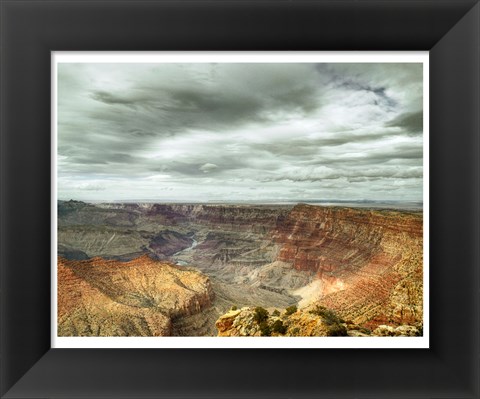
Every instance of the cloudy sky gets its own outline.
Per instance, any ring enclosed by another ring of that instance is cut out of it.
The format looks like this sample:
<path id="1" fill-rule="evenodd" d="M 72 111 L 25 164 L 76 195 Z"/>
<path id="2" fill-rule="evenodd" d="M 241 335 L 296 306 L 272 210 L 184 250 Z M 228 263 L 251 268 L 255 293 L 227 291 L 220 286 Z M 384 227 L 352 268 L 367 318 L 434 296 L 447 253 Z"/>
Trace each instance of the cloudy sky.
<path id="1" fill-rule="evenodd" d="M 163 201 L 254 201 L 365 200 L 421 201 L 423 181 L 422 92 L 422 64 L 290 64 L 191 64 L 88 64 L 60 63 L 58 69 L 58 199 L 119 200 L 131 199 Z"/>

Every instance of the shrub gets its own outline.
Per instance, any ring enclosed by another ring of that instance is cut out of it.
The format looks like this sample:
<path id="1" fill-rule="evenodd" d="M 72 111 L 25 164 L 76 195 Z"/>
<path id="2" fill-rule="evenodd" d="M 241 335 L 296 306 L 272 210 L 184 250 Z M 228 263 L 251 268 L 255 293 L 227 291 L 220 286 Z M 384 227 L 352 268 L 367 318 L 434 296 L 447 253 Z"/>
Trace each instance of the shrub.
<path id="1" fill-rule="evenodd" d="M 276 309 L 277 310 L 274 310 L 272 314 L 274 316 L 278 316 L 276 317 L 280 316 L 280 312 Z"/>
<path id="2" fill-rule="evenodd" d="M 347 336 L 347 329 L 341 324 L 332 324 L 334 325 L 330 325 L 328 329 L 327 336 Z"/>
<path id="3" fill-rule="evenodd" d="M 229 309 L 232 311 L 234 311 L 238 309 L 236 305 L 234 305 Z"/>
<path id="4" fill-rule="evenodd" d="M 296 326 L 293 330 L 292 328 L 291 335 L 298 335 L 300 331 L 301 330 L 297 327 Z"/>
<path id="5" fill-rule="evenodd" d="M 341 323 L 345 322 L 344 321 L 336 315 L 334 311 L 328 309 L 323 306 L 317 306 L 316 309 L 310 311 L 309 313 L 319 316 L 322 318 L 325 324 L 330 325 Z"/>
<path id="6" fill-rule="evenodd" d="M 259 324 L 260 324 L 268 319 L 269 315 L 268 311 L 265 309 L 261 307 L 256 307 L 255 309 L 254 320 Z"/>
<path id="7" fill-rule="evenodd" d="M 285 315 L 290 315 L 296 312 L 297 312 L 297 307 L 294 305 L 287 307 L 285 311 Z"/>
<path id="8" fill-rule="evenodd" d="M 281 320 L 277 320 L 273 323 L 272 327 L 272 331 L 281 334 L 285 334 L 287 330 L 288 329 L 284 326 L 282 321 Z"/>
<path id="9" fill-rule="evenodd" d="M 317 307 L 309 312 L 310 313 L 321 317 L 323 322 L 328 326 L 327 331 L 327 336 L 347 336 L 347 330 L 345 326 L 340 323 L 344 323 L 344 320 L 339 317 L 335 312 L 323 306 L 317 305 Z"/>
<path id="10" fill-rule="evenodd" d="M 260 326 L 261 336 L 270 336 L 271 334 L 271 329 L 267 322 L 265 320 L 258 325 Z"/>

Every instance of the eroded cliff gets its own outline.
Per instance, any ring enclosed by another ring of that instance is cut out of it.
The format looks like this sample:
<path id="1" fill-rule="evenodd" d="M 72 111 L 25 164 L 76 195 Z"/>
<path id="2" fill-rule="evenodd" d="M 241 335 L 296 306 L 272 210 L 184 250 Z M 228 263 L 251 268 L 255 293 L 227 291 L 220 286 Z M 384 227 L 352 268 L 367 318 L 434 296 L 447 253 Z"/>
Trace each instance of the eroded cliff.
<path id="1" fill-rule="evenodd" d="M 423 316 L 422 304 L 423 298 L 423 219 L 421 213 L 402 212 L 387 210 L 368 210 L 297 205 L 292 211 L 283 224 L 278 226 L 275 235 L 275 240 L 282 245 L 278 258 L 282 261 L 291 263 L 296 270 L 301 270 L 315 274 L 315 278 L 311 284 L 297 291 L 303 298 L 299 305 L 306 307 L 321 304 L 336 311 L 344 318 L 373 327 L 386 322 L 396 324 L 421 323 Z"/>
<path id="2" fill-rule="evenodd" d="M 172 321 L 199 313 L 211 305 L 214 294 L 208 277 L 195 270 L 185 269 L 151 259 L 146 255 L 129 262 L 124 262 L 94 258 L 82 261 L 69 261 L 58 257 L 58 336 L 165 336 L 172 334 Z"/>

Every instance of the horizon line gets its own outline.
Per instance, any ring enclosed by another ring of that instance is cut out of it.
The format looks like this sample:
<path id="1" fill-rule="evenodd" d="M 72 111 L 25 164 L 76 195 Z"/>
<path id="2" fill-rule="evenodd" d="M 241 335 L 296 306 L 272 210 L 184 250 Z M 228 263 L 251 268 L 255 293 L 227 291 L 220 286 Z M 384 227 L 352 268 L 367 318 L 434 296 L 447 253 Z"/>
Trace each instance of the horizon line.
<path id="1" fill-rule="evenodd" d="M 138 199 L 110 200 L 80 200 L 72 199 L 66 200 L 57 198 L 57 202 L 71 202 L 71 201 L 95 204 L 174 204 L 197 205 L 262 205 L 293 206 L 301 204 L 312 205 L 340 205 L 355 205 L 352 207 L 363 207 L 403 209 L 419 210 L 423 211 L 424 205 L 423 201 L 411 200 L 402 201 L 392 200 L 321 200 L 299 201 L 281 200 L 259 201 L 243 200 L 245 201 L 223 200 L 216 201 L 212 200 L 208 201 L 191 201 Z"/>

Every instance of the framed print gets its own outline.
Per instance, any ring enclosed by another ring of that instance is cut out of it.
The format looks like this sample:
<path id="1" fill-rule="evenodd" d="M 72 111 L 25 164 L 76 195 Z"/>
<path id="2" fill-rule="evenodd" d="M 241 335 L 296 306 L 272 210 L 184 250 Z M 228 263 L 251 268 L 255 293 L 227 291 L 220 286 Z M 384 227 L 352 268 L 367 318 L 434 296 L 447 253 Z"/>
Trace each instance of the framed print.
<path id="1" fill-rule="evenodd" d="M 1 145 L 2 397 L 447 397 L 478 398 L 479 192 L 479 2 L 375 2 L 365 1 L 284 3 L 112 1 L 2 2 Z"/>
<path id="2" fill-rule="evenodd" d="M 77 53 L 53 53 L 53 138 L 56 147 L 52 214 L 56 213 L 52 251 L 58 253 L 52 279 L 52 347 L 285 348 L 340 347 L 345 348 L 428 347 L 428 55 L 424 53 L 299 53 L 286 52 L 240 53 Z"/>

